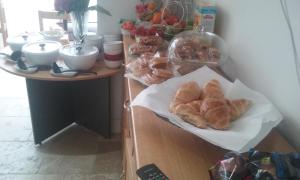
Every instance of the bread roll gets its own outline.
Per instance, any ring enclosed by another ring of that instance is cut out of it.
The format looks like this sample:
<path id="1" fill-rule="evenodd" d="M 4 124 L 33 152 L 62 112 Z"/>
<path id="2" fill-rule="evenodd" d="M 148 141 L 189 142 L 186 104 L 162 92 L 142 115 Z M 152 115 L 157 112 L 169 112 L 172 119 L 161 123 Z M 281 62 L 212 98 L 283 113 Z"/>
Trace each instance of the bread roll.
<path id="1" fill-rule="evenodd" d="M 227 105 L 227 103 L 225 99 L 221 98 L 205 98 L 202 103 L 200 109 L 200 113 L 203 117 L 207 111 L 213 108 L 220 107 L 218 106 L 223 106 Z"/>
<path id="2" fill-rule="evenodd" d="M 202 100 L 195 100 L 186 104 L 188 105 L 196 111 L 200 113 L 200 108 L 203 102 Z"/>
<path id="3" fill-rule="evenodd" d="M 230 114 L 232 118 L 231 120 L 233 121 L 240 117 L 243 114 L 248 110 L 251 104 L 251 101 L 246 99 L 238 99 L 236 100 L 227 100 L 227 104 L 229 108 L 230 112 Z"/>
<path id="4" fill-rule="evenodd" d="M 206 83 L 203 88 L 203 94 L 204 98 L 224 98 L 224 95 L 220 85 L 219 81 L 218 81 L 214 79 L 215 80 L 212 80 Z"/>
<path id="5" fill-rule="evenodd" d="M 199 98 L 201 94 L 201 90 L 197 83 L 195 81 L 191 81 L 191 82 L 186 83 L 180 86 L 175 95 L 170 105 L 170 111 L 173 112 L 174 112 L 175 107 L 180 104 L 186 103 L 199 99 Z"/>
<path id="6" fill-rule="evenodd" d="M 149 63 L 150 68 L 155 69 L 165 69 L 167 68 L 167 64 L 168 60 L 166 57 L 157 57 L 153 59 L 150 64 Z"/>
<path id="7" fill-rule="evenodd" d="M 196 126 L 197 127 L 202 128 L 206 128 L 207 126 L 205 121 L 200 115 L 199 111 L 195 111 L 195 109 L 193 108 L 190 107 L 192 106 L 185 104 L 178 104 L 180 105 L 176 106 L 175 111 L 174 109 L 175 114 L 182 118 L 185 121 Z"/>
<path id="8" fill-rule="evenodd" d="M 161 78 L 150 73 L 148 73 L 141 77 L 143 80 L 147 85 L 158 84 L 164 81 L 166 79 Z"/>
<path id="9" fill-rule="evenodd" d="M 173 74 L 170 70 L 164 69 L 153 69 L 152 73 L 156 76 L 167 79 L 171 78 L 173 75 Z"/>
<path id="10" fill-rule="evenodd" d="M 208 110 L 205 114 L 204 118 L 207 122 L 209 126 L 215 129 L 221 130 L 225 130 L 229 128 L 231 120 L 231 117 L 228 106 L 218 106 L 220 107 L 213 108 Z"/>

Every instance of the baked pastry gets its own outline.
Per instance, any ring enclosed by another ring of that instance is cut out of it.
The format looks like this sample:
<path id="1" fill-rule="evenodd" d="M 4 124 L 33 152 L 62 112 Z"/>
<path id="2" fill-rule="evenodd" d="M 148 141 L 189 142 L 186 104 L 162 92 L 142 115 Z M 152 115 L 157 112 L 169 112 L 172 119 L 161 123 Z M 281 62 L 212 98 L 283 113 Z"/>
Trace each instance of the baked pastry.
<path id="1" fill-rule="evenodd" d="M 147 85 L 158 84 L 164 81 L 165 81 L 165 79 L 154 75 L 155 74 L 149 73 L 141 77 L 143 80 Z"/>
<path id="2" fill-rule="evenodd" d="M 225 99 L 220 84 L 217 80 L 211 80 L 205 84 L 203 90 L 201 90 L 197 83 L 193 81 L 183 84 L 177 91 L 170 105 L 170 112 L 174 113 L 180 117 L 185 121 L 190 123 L 200 128 L 204 128 L 208 126 L 215 129 L 221 130 L 225 130 L 229 128 L 231 122 L 239 117 L 248 110 L 252 101 L 244 99 L 231 100 Z"/>
<path id="3" fill-rule="evenodd" d="M 129 70 L 131 71 L 134 76 L 139 77 L 140 77 L 146 74 L 151 72 L 152 70 L 149 68 L 148 63 L 148 62 L 143 59 L 138 59 L 138 60 L 131 62 L 128 66 Z"/>
<path id="4" fill-rule="evenodd" d="M 213 108 L 214 108 L 222 106 L 226 106 L 227 104 L 226 100 L 222 98 L 205 98 L 202 103 L 200 109 L 199 107 L 200 113 L 203 116 L 205 116 L 206 112 Z"/>
<path id="5" fill-rule="evenodd" d="M 230 111 L 231 119 L 232 121 L 237 119 L 238 118 L 248 110 L 251 104 L 251 101 L 246 99 L 239 99 L 235 100 L 226 100 L 228 106 Z"/>
<path id="6" fill-rule="evenodd" d="M 145 60 L 148 61 L 152 60 L 155 54 L 151 52 L 148 52 L 141 54 L 140 58 Z"/>
<path id="7" fill-rule="evenodd" d="M 173 113 L 177 105 L 190 102 L 195 100 L 199 99 L 199 98 L 201 94 L 201 90 L 197 83 L 195 81 L 191 81 L 191 82 L 186 83 L 180 86 L 178 90 L 177 90 L 175 95 L 170 105 L 170 111 Z"/>
<path id="8" fill-rule="evenodd" d="M 188 105 L 196 111 L 200 113 L 200 108 L 203 102 L 202 100 L 195 100 L 186 104 Z"/>
<path id="9" fill-rule="evenodd" d="M 149 52 L 150 53 L 154 53 L 156 52 L 158 48 L 157 46 L 144 45 L 137 43 L 135 43 L 131 45 L 129 49 L 130 54 L 133 55 L 141 55 L 141 54 Z"/>
<path id="10" fill-rule="evenodd" d="M 223 106 L 221 106 L 209 109 L 205 114 L 204 116 L 203 116 L 205 120 L 206 120 L 208 125 L 212 128 L 220 130 L 224 130 L 229 128 L 231 120 L 231 116 L 230 114 L 229 107 L 225 105 Z"/>
<path id="11" fill-rule="evenodd" d="M 173 73 L 169 70 L 165 69 L 153 69 L 152 74 L 158 77 L 159 77 L 163 78 L 168 79 L 172 77 L 173 77 Z"/>
<path id="12" fill-rule="evenodd" d="M 222 90 L 219 81 L 218 81 L 214 79 L 210 81 L 205 84 L 203 88 L 203 97 L 206 98 L 224 98 L 224 95 Z"/>
<path id="13" fill-rule="evenodd" d="M 149 64 L 150 68 L 155 69 L 153 68 L 165 69 L 167 68 L 168 62 L 168 58 L 166 57 L 157 57 L 153 59 L 152 59 L 150 63 Z"/>
<path id="14" fill-rule="evenodd" d="M 191 108 L 191 106 L 187 104 L 180 104 L 174 109 L 174 113 L 180 117 L 185 121 L 196 126 L 197 127 L 202 128 L 206 128 L 207 126 L 206 122 L 200 115 L 199 111 L 195 111 L 195 109 L 193 108 Z"/>
<path id="15" fill-rule="evenodd" d="M 221 56 L 220 51 L 216 48 L 210 47 L 208 51 L 208 57 L 210 61 L 215 62 L 219 61 Z"/>
<path id="16" fill-rule="evenodd" d="M 163 43 L 163 39 L 159 36 L 141 36 L 139 37 L 138 38 L 138 43 L 145 45 L 157 45 L 157 46 Z"/>
<path id="17" fill-rule="evenodd" d="M 181 64 L 179 68 L 176 70 L 180 73 L 178 74 L 184 75 L 194 71 L 203 66 L 204 65 L 202 65 L 198 63 L 185 63 Z"/>

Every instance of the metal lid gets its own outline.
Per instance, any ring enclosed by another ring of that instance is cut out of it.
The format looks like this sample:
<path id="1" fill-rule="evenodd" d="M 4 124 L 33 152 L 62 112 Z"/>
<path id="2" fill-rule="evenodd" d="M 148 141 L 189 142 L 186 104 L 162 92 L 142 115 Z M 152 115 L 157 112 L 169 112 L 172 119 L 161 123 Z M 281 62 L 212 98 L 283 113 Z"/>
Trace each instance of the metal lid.
<path id="1" fill-rule="evenodd" d="M 32 42 L 37 41 L 42 39 L 42 37 L 41 36 L 33 35 L 32 35 L 25 34 L 21 35 L 10 37 L 7 38 L 7 42 L 10 44 L 25 44 L 29 42 Z"/>
<path id="2" fill-rule="evenodd" d="M 44 53 L 49 53 L 58 51 L 61 46 L 61 44 L 57 42 L 53 41 L 39 41 L 41 42 L 36 42 L 27 44 L 23 47 L 22 51 L 26 53 L 26 52 L 29 53 L 39 54 Z"/>
<path id="3" fill-rule="evenodd" d="M 28 35 L 18 35 L 20 36 L 8 37 L 7 42 L 10 43 L 20 44 L 24 44 L 28 42 Z"/>

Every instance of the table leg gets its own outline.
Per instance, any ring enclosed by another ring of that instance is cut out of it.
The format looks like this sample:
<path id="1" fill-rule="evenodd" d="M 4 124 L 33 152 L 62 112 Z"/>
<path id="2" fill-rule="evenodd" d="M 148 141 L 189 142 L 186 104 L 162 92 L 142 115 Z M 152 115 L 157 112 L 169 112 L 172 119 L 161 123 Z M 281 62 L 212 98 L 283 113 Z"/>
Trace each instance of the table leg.
<path id="1" fill-rule="evenodd" d="M 69 125 L 74 122 L 74 119 L 71 101 L 72 97 L 68 86 L 69 82 L 64 82 L 42 81 L 38 80 L 26 79 L 27 90 L 30 108 L 32 125 L 33 131 L 34 140 L 35 144 L 40 144 L 42 141 L 58 132 Z"/>
<path id="2" fill-rule="evenodd" d="M 72 87 L 72 101 L 74 112 L 75 122 L 89 129 L 93 130 L 102 135 L 106 138 L 110 138 L 111 134 L 110 105 L 110 78 L 103 78 L 101 79 L 97 79 L 85 81 L 79 81 L 73 82 Z"/>
<path id="3" fill-rule="evenodd" d="M 44 140 L 48 138 L 71 124 L 75 122 L 87 128 L 95 131 L 102 135 L 106 138 L 110 138 L 111 134 L 110 105 L 110 78 L 102 78 L 104 79 L 99 79 L 79 81 L 70 81 L 66 82 L 52 81 L 46 81 L 27 79 L 26 80 L 31 116 L 34 140 L 36 144 L 40 144 Z"/>

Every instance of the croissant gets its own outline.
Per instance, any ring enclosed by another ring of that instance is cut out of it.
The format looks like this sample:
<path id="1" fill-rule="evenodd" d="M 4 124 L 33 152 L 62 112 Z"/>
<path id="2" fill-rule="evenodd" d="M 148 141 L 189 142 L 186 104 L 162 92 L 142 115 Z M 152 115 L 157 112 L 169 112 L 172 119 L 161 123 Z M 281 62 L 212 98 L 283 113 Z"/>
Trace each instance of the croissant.
<path id="1" fill-rule="evenodd" d="M 180 105 L 176 106 L 175 111 L 174 109 L 175 114 L 182 118 L 185 121 L 196 126 L 197 127 L 202 128 L 206 128 L 207 126 L 206 122 L 205 121 L 200 115 L 199 111 L 197 111 L 193 108 L 190 107 L 193 105 L 185 104 L 178 104 Z"/>
<path id="2" fill-rule="evenodd" d="M 207 122 L 209 126 L 215 129 L 222 130 L 228 129 L 230 125 L 231 119 L 230 111 L 229 110 L 228 106 L 218 106 L 220 107 L 216 107 L 209 110 L 205 113 L 204 118 Z"/>
<path id="3" fill-rule="evenodd" d="M 203 97 L 206 98 L 224 98 L 224 95 L 222 90 L 219 81 L 218 81 L 214 79 L 215 80 L 212 80 L 206 83 L 203 88 Z"/>
<path id="4" fill-rule="evenodd" d="M 186 104 L 191 107 L 192 108 L 194 109 L 192 110 L 199 112 L 200 114 L 200 108 L 203 102 L 202 100 L 195 100 Z"/>
<path id="5" fill-rule="evenodd" d="M 182 85 L 181 86 L 177 91 L 170 105 L 170 111 L 173 112 L 177 105 L 190 102 L 199 98 L 201 94 L 201 90 L 197 83 L 193 81 L 186 83 Z"/>
<path id="6" fill-rule="evenodd" d="M 203 117 L 207 111 L 211 109 L 216 107 L 223 106 L 227 105 L 226 100 L 222 98 L 205 98 L 202 103 L 200 107 L 200 113 Z"/>
<path id="7" fill-rule="evenodd" d="M 233 121 L 240 117 L 243 114 L 247 111 L 251 104 L 251 101 L 246 99 L 239 99 L 235 100 L 226 100 L 228 106 L 230 111 L 230 114 L 232 118 L 231 120 Z"/>

